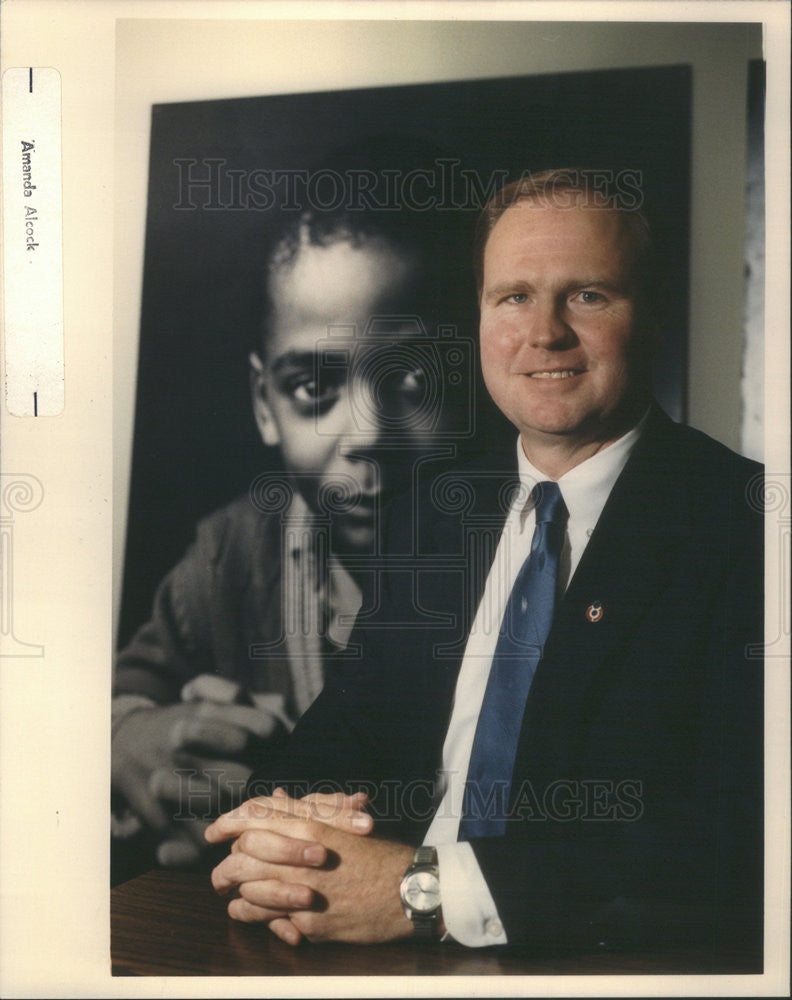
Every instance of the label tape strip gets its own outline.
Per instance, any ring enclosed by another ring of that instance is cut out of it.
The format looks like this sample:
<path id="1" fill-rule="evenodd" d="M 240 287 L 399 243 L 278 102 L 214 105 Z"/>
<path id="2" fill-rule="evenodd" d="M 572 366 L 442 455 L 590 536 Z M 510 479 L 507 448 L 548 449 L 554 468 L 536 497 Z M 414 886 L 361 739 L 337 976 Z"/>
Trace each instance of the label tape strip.
<path id="1" fill-rule="evenodd" d="M 3 116 L 3 237 L 5 328 L 5 391 L 7 409 L 12 415 L 37 417 L 58 415 L 64 408 L 63 256 L 62 229 L 61 96 L 61 78 L 56 69 L 27 67 L 6 69 L 2 78 Z"/>

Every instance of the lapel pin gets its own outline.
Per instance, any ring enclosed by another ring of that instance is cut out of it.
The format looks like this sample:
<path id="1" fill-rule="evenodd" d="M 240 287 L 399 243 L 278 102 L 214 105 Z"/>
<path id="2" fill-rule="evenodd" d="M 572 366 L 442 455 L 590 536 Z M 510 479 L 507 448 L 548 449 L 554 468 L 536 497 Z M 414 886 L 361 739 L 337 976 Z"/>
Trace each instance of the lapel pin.
<path id="1" fill-rule="evenodd" d="M 604 612 L 601 603 L 595 600 L 586 610 L 586 616 L 589 622 L 596 622 L 601 620 Z"/>

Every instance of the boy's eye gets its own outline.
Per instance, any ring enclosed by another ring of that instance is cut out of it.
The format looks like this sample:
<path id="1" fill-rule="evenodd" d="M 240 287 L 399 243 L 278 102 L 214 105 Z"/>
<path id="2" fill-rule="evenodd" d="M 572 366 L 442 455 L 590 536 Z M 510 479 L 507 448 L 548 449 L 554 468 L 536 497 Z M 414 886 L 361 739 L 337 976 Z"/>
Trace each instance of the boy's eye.
<path id="1" fill-rule="evenodd" d="M 526 302 L 528 297 L 526 293 L 512 293 L 506 297 L 506 301 L 513 304 L 522 304 Z"/>
<path id="2" fill-rule="evenodd" d="M 324 375 L 318 379 L 313 373 L 300 376 L 287 380 L 282 389 L 293 401 L 300 412 L 311 413 L 324 412 L 332 406 L 338 400 L 345 377 L 340 379 L 335 376 Z"/>
<path id="3" fill-rule="evenodd" d="M 320 392 L 318 384 L 316 380 L 311 380 L 293 386 L 291 390 L 291 394 L 296 401 L 302 403 L 313 403 L 319 398 Z"/>

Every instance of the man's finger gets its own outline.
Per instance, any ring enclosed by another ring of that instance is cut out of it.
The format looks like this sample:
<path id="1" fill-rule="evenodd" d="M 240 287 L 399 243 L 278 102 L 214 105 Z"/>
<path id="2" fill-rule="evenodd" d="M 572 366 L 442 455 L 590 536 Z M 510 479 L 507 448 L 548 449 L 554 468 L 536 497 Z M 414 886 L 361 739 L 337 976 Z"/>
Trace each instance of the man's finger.
<path id="1" fill-rule="evenodd" d="M 270 931 L 287 944 L 294 946 L 298 945 L 302 939 L 302 934 L 289 918 L 277 918 L 270 921 L 268 925 Z"/>
<path id="2" fill-rule="evenodd" d="M 313 802 L 332 808 L 337 807 L 349 811 L 362 811 L 369 803 L 369 795 L 365 792 L 361 791 L 350 794 L 340 793 L 311 793 L 299 800 L 292 801 Z M 277 788 L 274 793 L 279 792 L 285 795 L 285 791 Z"/>
<path id="3" fill-rule="evenodd" d="M 294 822 L 304 819 L 288 807 L 285 800 L 283 806 L 280 799 L 276 801 L 269 798 L 248 799 L 239 806 L 224 813 L 216 819 L 207 832 L 218 840 L 226 839 L 237 836 L 247 828 L 265 828 L 269 822 Z"/>
<path id="4" fill-rule="evenodd" d="M 258 807 L 255 812 L 250 810 L 250 802 L 246 802 L 239 807 L 221 815 L 205 830 L 205 838 L 211 843 L 217 843 L 237 837 L 247 829 L 260 828 L 266 828 L 266 824 L 277 824 L 275 817 L 279 815 L 276 809 L 272 807 L 265 809 Z M 298 818 L 282 812 L 282 817 L 294 822 Z"/>
<path id="5" fill-rule="evenodd" d="M 223 893 L 244 882 L 271 877 L 272 865 L 284 866 L 296 871 L 283 872 L 283 877 L 289 879 L 301 869 L 308 867 L 320 867 L 327 859 L 327 851 L 320 845 L 290 838 L 264 830 L 249 830 L 234 842 L 233 851 L 217 865 L 211 876 L 212 885 L 218 893 Z"/>
<path id="6" fill-rule="evenodd" d="M 220 896 L 235 892 L 257 905 L 282 914 L 312 907 L 315 901 L 314 891 L 300 879 L 305 869 L 271 865 L 245 855 L 239 854 L 225 858 L 211 873 L 212 886 Z"/>
<path id="7" fill-rule="evenodd" d="M 244 922 L 264 922 L 268 923 L 275 919 L 287 919 L 287 914 L 280 910 L 273 910 L 255 905 L 240 897 L 230 900 L 227 909 L 228 915 L 233 919 Z"/>
<path id="8" fill-rule="evenodd" d="M 265 880 L 243 882 L 239 887 L 239 893 L 241 898 L 259 908 L 285 915 L 292 911 L 309 909 L 314 904 L 314 893 L 309 887 L 295 883 L 282 882 L 278 879 L 263 879 Z"/>
<path id="9" fill-rule="evenodd" d="M 272 790 L 272 798 L 287 799 L 292 802 L 324 802 L 331 805 L 340 804 L 346 808 L 360 810 L 369 804 L 369 796 L 367 792 L 361 791 L 349 794 L 341 792 L 333 793 L 310 793 L 298 799 L 290 797 L 284 788 L 278 786 Z"/>
<path id="10" fill-rule="evenodd" d="M 341 793 L 313 793 L 300 799 L 291 798 L 281 789 L 275 789 L 272 797 L 260 797 L 248 800 L 239 807 L 239 815 L 250 817 L 266 817 L 274 809 L 282 813 L 289 814 L 307 819 L 317 819 L 326 824 L 352 833 L 365 835 L 373 830 L 373 819 L 361 809 L 369 802 L 366 793 L 356 793 L 352 796 Z"/>
<path id="11" fill-rule="evenodd" d="M 339 801 L 329 802 L 322 800 L 298 800 L 295 810 L 298 815 L 319 820 L 323 823 L 348 832 L 365 835 L 371 832 L 374 824 L 371 816 L 357 807 L 350 807 L 347 803 L 348 796 L 339 796 Z"/>

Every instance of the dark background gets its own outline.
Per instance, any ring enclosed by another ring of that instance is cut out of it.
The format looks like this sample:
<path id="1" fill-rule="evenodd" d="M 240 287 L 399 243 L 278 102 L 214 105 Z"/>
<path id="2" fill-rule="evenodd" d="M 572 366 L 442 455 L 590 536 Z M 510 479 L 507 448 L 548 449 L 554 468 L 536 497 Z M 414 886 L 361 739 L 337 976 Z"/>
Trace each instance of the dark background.
<path id="1" fill-rule="evenodd" d="M 252 480 L 278 460 L 261 445 L 251 416 L 247 380 L 247 353 L 256 341 L 263 248 L 278 207 L 255 209 L 234 193 L 228 171 L 305 170 L 326 162 L 334 149 L 389 135 L 433 147 L 479 177 L 484 191 L 496 170 L 512 179 L 524 172 L 567 166 L 641 173 L 644 204 L 664 244 L 675 249 L 667 255 L 670 293 L 664 345 L 654 373 L 657 397 L 674 419 L 685 418 L 688 281 L 691 70 L 686 65 L 645 69 L 588 72 L 163 105 L 153 107 L 143 292 L 132 470 L 119 641 L 122 645 L 148 614 L 155 585 L 186 549 L 198 518 L 248 489 Z M 513 448 L 513 435 L 478 392 L 477 448 Z M 185 202 L 177 159 L 196 160 L 193 176 L 207 177 L 209 159 L 223 160 L 220 190 L 193 189 L 193 209 L 174 207 Z M 462 226 L 471 229 L 479 204 L 458 209 Z M 466 302 L 474 279 L 471 274 L 453 276 Z M 476 337 L 476 318 L 471 310 L 464 336 Z"/>

